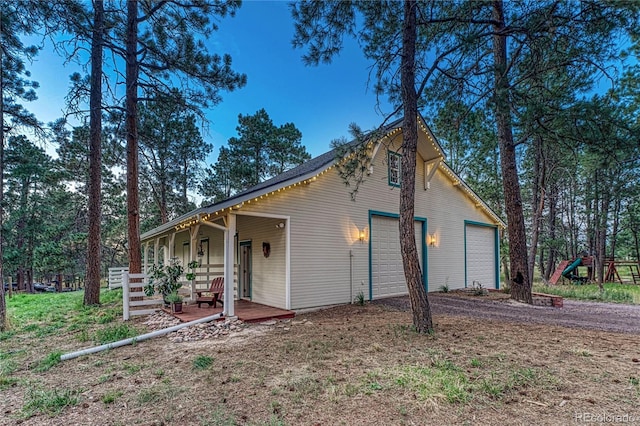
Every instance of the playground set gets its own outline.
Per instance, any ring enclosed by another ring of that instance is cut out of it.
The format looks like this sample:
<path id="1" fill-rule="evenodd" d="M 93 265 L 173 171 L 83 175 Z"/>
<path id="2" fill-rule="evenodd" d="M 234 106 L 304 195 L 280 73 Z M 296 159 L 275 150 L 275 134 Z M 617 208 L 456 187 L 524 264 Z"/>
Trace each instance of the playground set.
<path id="1" fill-rule="evenodd" d="M 593 256 L 582 256 L 571 261 L 567 260 L 561 261 L 548 283 L 553 285 L 557 284 L 560 278 L 565 278 L 578 283 L 584 283 L 593 281 L 594 273 L 594 260 Z M 618 282 L 621 284 L 640 284 L 640 262 L 629 260 L 622 260 L 608 259 L 606 262 L 606 269 L 605 282 Z M 617 269 L 621 268 L 628 267 L 630 272 L 631 280 L 624 281 Z M 580 276 L 578 267 L 587 267 L 587 272 L 585 276 Z"/>

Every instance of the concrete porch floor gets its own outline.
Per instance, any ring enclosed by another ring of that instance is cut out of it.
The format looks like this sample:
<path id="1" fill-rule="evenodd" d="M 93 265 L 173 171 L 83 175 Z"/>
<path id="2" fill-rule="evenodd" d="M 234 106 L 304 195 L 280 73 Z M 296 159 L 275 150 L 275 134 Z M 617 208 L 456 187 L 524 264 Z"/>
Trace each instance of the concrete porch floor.
<path id="1" fill-rule="evenodd" d="M 241 320 L 245 322 L 260 322 L 272 319 L 281 319 L 292 318 L 296 315 L 294 311 L 286 310 L 272 307 L 251 302 L 244 300 L 236 300 L 234 306 L 236 316 Z M 223 311 L 222 305 L 218 304 L 215 308 L 204 303 L 200 309 L 196 303 L 192 304 L 183 304 L 183 313 L 179 314 L 171 314 L 170 309 L 166 308 L 163 310 L 184 322 L 188 322 L 218 313 Z"/>

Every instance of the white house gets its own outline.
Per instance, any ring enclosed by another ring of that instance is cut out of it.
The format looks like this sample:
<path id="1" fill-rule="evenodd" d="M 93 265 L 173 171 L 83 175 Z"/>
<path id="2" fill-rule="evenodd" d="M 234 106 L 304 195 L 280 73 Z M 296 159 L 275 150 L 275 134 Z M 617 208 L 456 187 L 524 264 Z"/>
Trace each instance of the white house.
<path id="1" fill-rule="evenodd" d="M 373 155 L 371 167 L 353 202 L 350 191 L 336 170 L 336 152 L 330 151 L 222 202 L 197 209 L 142 235 L 145 267 L 178 256 L 186 266 L 190 260 L 200 260 L 198 275 L 203 287 L 215 276 L 225 276 L 225 304 L 233 315 L 232 297 L 286 309 L 299 309 L 348 303 L 361 294 L 367 300 L 407 294 L 399 245 L 399 156 L 402 139 L 401 120 L 387 126 L 387 135 L 369 145 Z M 415 232 L 426 289 L 436 291 L 445 284 L 451 289 L 470 287 L 476 282 L 487 288 L 499 288 L 499 232 L 506 224 L 446 165 L 441 147 L 420 117 L 417 156 L 415 206 Z"/>

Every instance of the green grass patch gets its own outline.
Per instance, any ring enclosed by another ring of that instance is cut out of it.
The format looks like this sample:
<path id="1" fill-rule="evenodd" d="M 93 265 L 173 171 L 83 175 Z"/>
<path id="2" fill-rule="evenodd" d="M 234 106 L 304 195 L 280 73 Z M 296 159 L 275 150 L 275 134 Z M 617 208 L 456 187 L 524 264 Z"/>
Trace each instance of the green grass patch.
<path id="1" fill-rule="evenodd" d="M 208 368 L 212 365 L 213 365 L 213 361 L 214 361 L 212 357 L 203 355 L 199 355 L 193 360 L 192 365 L 193 369 L 198 371 L 199 370 L 204 370 Z"/>
<path id="2" fill-rule="evenodd" d="M 12 374 L 17 371 L 18 367 L 18 363 L 14 358 L 15 353 L 0 352 L 0 390 L 4 390 L 13 386 L 19 381 L 15 378 L 11 377 Z"/>
<path id="3" fill-rule="evenodd" d="M 3 353 L 0 359 L 0 375 L 7 375 L 12 373 L 17 370 L 17 363 L 10 354 Z"/>
<path id="4" fill-rule="evenodd" d="M 0 390 L 5 390 L 10 388 L 14 386 L 18 383 L 18 379 L 8 376 L 0 375 Z"/>
<path id="5" fill-rule="evenodd" d="M 549 294 L 558 295 L 570 299 L 594 301 L 619 303 L 634 304 L 640 304 L 640 286 L 612 283 L 608 283 L 603 285 L 605 291 L 601 292 L 597 284 L 590 284 L 584 285 L 572 284 L 552 286 L 536 285 L 533 287 L 533 291 Z"/>
<path id="6" fill-rule="evenodd" d="M 102 325 L 112 323 L 122 315 L 122 294 L 121 290 L 110 291 L 101 289 L 101 306 L 83 306 L 84 293 L 80 291 L 57 293 L 38 293 L 34 294 L 20 293 L 11 298 L 7 299 L 7 313 L 10 324 L 14 324 L 11 330 L 0 334 L 0 341 L 8 340 L 17 335 L 31 333 L 38 338 L 45 337 L 66 331 L 73 332 L 85 330 L 88 325 Z"/>
<path id="7" fill-rule="evenodd" d="M 116 325 L 108 326 L 102 329 L 97 330 L 94 335 L 94 342 L 100 345 L 109 343 L 121 340 L 128 338 L 137 336 L 139 333 L 137 329 L 126 324 L 120 324 Z"/>
<path id="8" fill-rule="evenodd" d="M 53 367 L 61 362 L 60 358 L 63 352 L 53 352 L 48 355 L 35 366 L 35 371 L 40 372 L 45 372 L 49 370 Z"/>
<path id="9" fill-rule="evenodd" d="M 36 323 L 48 324 L 55 323 L 67 323 L 69 320 L 68 316 L 74 316 L 78 309 L 82 306 L 83 296 L 83 292 L 67 292 L 63 293 L 46 293 L 32 294 L 24 293 L 18 294 L 12 298 L 7 300 L 7 311 L 14 324 L 23 324 L 26 326 Z"/>
<path id="10" fill-rule="evenodd" d="M 108 305 L 119 304 L 121 308 L 122 300 L 122 289 L 118 289 L 114 290 L 102 289 L 100 296 L 101 303 L 104 307 L 104 305 Z"/>
<path id="11" fill-rule="evenodd" d="M 123 395 L 123 391 L 109 391 L 103 395 L 101 399 L 101 401 L 105 404 L 110 404 L 114 403 L 117 399 Z"/>
<path id="12" fill-rule="evenodd" d="M 105 374 L 101 375 L 98 379 L 98 383 L 101 384 L 111 381 L 115 377 L 113 374 L 109 373 L 110 374 Z"/>
<path id="13" fill-rule="evenodd" d="M 538 382 L 539 376 L 535 369 L 529 368 L 521 368 L 512 372 L 509 378 L 508 382 L 509 388 L 520 388 L 529 386 Z"/>
<path id="14" fill-rule="evenodd" d="M 479 368 L 483 366 L 483 362 L 476 358 L 472 358 L 470 362 L 470 365 L 475 368 Z"/>
<path id="15" fill-rule="evenodd" d="M 103 315 L 99 316 L 98 321 L 96 321 L 100 324 L 107 324 L 115 321 L 115 316 L 111 313 L 106 313 Z"/>
<path id="16" fill-rule="evenodd" d="M 67 407 L 79 404 L 80 396 L 83 390 L 59 389 L 46 390 L 42 389 L 31 389 L 27 392 L 25 405 L 23 408 L 24 415 L 30 416 L 38 412 L 54 416 L 59 414 Z"/>
<path id="17" fill-rule="evenodd" d="M 474 390 L 479 392 L 477 396 L 485 395 L 492 399 L 498 399 L 502 398 L 510 392 L 532 387 L 540 387 L 546 389 L 556 388 L 558 381 L 552 376 L 542 370 L 531 368 L 519 368 L 512 370 L 510 369 L 490 371 L 480 377 L 475 381 L 476 385 Z"/>
<path id="18" fill-rule="evenodd" d="M 76 336 L 75 335 L 77 341 L 81 343 L 85 343 L 91 341 L 91 338 L 89 332 L 86 328 L 82 328 L 82 329 L 75 330 L 73 331 L 77 331 Z"/>
<path id="19" fill-rule="evenodd" d="M 133 375 L 137 373 L 142 370 L 143 366 L 138 364 L 131 364 L 125 363 L 123 367 L 123 368 L 129 375 Z"/>
<path id="20" fill-rule="evenodd" d="M 464 371 L 449 360 L 441 359 L 436 359 L 432 362 L 432 366 L 405 366 L 393 371 L 395 385 L 413 393 L 421 400 L 444 400 L 450 403 L 463 403 L 469 401 L 472 396 L 470 389 L 470 382 Z"/>
<path id="21" fill-rule="evenodd" d="M 384 376 L 387 382 L 386 387 L 383 380 L 375 381 L 369 380 L 369 390 L 400 390 L 416 396 L 418 400 L 439 403 L 445 402 L 451 404 L 464 404 L 474 400 L 482 400 L 486 399 L 499 400 L 515 391 L 531 387 L 553 388 L 557 387 L 557 380 L 553 377 L 541 370 L 533 368 L 506 368 L 502 366 L 484 365 L 474 358 L 469 362 L 477 368 L 473 370 L 462 369 L 450 360 L 438 357 L 433 357 L 430 366 L 419 365 L 403 366 L 385 371 Z"/>
<path id="22" fill-rule="evenodd" d="M 0 332 L 0 342 L 8 340 L 15 335 L 15 331 L 6 331 L 4 332 Z"/>
<path id="23" fill-rule="evenodd" d="M 56 335 L 60 330 L 63 326 L 62 324 L 58 322 L 58 323 L 46 325 L 46 326 L 39 327 L 37 331 L 35 333 L 35 337 L 37 338 L 41 338 L 49 336 Z"/>
<path id="24" fill-rule="evenodd" d="M 155 385 L 151 387 L 143 389 L 139 392 L 136 398 L 139 405 L 160 404 L 166 405 L 169 410 L 173 405 L 178 403 L 180 399 L 183 395 L 184 389 L 174 386 L 169 383 L 164 383 Z"/>

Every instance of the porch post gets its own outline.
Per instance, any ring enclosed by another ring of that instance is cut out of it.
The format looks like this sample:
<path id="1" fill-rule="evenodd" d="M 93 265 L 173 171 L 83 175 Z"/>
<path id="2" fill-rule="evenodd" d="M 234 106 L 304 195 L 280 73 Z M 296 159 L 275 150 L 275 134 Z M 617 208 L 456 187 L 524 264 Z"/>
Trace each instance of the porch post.
<path id="1" fill-rule="evenodd" d="M 148 273 L 148 259 L 149 245 L 149 241 L 147 241 L 144 246 L 143 257 L 143 267 L 142 272 L 146 274 Z"/>
<path id="2" fill-rule="evenodd" d="M 285 256 L 285 308 L 289 310 L 291 309 L 291 292 L 290 269 L 291 241 L 291 234 L 290 217 L 285 220 L 286 239 Z"/>
<path id="3" fill-rule="evenodd" d="M 194 226 L 190 228 L 190 243 L 189 264 L 196 259 L 196 254 L 198 239 L 198 234 L 200 225 L 199 223 Z M 190 290 L 190 296 L 191 300 L 196 300 L 196 289 L 195 287 L 197 278 L 188 283 Z M 188 273 L 188 265 L 184 265 L 184 271 Z M 196 271 L 194 268 L 194 272 Z"/>
<path id="4" fill-rule="evenodd" d="M 168 265 L 171 258 L 174 257 L 175 249 L 175 237 L 176 233 L 175 232 L 169 235 L 168 251 L 167 249 L 165 252 L 165 260 L 164 265 Z"/>
<path id="5" fill-rule="evenodd" d="M 236 218 L 236 214 L 229 213 L 227 217 L 227 228 L 225 232 L 224 268 L 224 306 L 228 317 L 232 317 L 235 316 L 234 307 L 234 272 L 235 250 Z"/>
<path id="6" fill-rule="evenodd" d="M 156 238 L 154 242 L 154 263 L 152 263 L 156 266 L 158 266 L 159 256 L 159 238 Z"/>
<path id="7" fill-rule="evenodd" d="M 198 239 L 198 235 L 200 224 L 196 224 L 196 225 L 190 228 L 190 247 L 189 262 L 194 261 L 196 258 L 196 254 Z M 185 271 L 187 265 L 183 265 L 185 266 Z"/>

